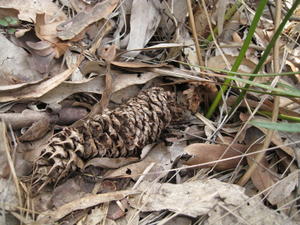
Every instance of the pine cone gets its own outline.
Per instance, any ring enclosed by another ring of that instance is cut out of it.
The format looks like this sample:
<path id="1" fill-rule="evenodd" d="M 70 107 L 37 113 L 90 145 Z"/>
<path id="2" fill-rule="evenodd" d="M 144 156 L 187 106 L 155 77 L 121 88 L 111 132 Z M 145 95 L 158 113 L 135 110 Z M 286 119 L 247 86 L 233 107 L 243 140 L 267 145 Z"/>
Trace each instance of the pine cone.
<path id="1" fill-rule="evenodd" d="M 72 172 L 78 169 L 82 169 L 85 161 L 95 157 L 108 157 L 113 158 L 134 156 L 139 157 L 143 147 L 156 141 L 164 129 L 171 123 L 172 115 L 176 111 L 176 107 L 174 94 L 165 91 L 161 88 L 152 88 L 142 92 L 136 97 L 131 99 L 125 104 L 111 111 L 106 111 L 101 115 L 97 115 L 85 121 L 79 127 L 68 127 L 54 136 L 42 151 L 40 156 L 35 165 L 34 174 L 33 178 L 36 184 L 42 188 L 45 184 L 57 182 Z"/>

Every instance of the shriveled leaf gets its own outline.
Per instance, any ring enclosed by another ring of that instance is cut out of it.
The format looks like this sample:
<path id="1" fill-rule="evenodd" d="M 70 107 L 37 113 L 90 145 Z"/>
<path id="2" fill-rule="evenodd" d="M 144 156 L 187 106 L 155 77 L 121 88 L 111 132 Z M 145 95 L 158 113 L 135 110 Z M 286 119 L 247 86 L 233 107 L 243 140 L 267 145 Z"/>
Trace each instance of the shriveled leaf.
<path id="1" fill-rule="evenodd" d="M 292 157 L 294 157 L 294 150 L 289 146 L 284 144 L 283 140 L 282 142 L 282 138 L 279 134 L 278 131 L 274 130 L 272 137 L 272 142 L 285 152 Z M 249 115 L 240 113 L 240 119 L 245 122 L 249 117 Z M 269 131 L 265 128 L 263 128 L 258 126 L 257 129 L 258 129 L 264 133 L 266 136 L 268 132 Z M 255 115 L 255 119 L 259 119 L 261 121 L 267 121 L 267 119 L 262 117 L 256 116 Z M 250 140 L 249 144 L 253 143 L 254 139 L 252 142 Z"/>
<path id="2" fill-rule="evenodd" d="M 21 113 L 0 113 L 0 119 L 1 119 L 11 125 L 13 129 L 17 129 L 31 126 L 32 124 L 33 123 L 46 118 L 48 117 L 47 113 L 43 112 L 39 112 L 31 110 L 26 109 Z"/>

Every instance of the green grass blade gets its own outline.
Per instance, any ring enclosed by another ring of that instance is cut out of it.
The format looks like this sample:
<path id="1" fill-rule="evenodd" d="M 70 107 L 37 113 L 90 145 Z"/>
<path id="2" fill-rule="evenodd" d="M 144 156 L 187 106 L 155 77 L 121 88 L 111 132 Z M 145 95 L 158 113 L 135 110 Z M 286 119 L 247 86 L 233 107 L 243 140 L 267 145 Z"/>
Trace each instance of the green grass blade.
<path id="1" fill-rule="evenodd" d="M 273 130 L 283 131 L 290 132 L 300 132 L 300 123 L 280 123 L 270 122 L 255 120 L 253 120 L 248 123 L 255 126 L 256 126 L 265 128 Z"/>
<path id="2" fill-rule="evenodd" d="M 264 9 L 266 4 L 267 4 L 268 0 L 260 0 L 254 17 L 250 27 L 249 30 L 248 34 L 244 42 L 240 52 L 231 70 L 233 72 L 237 72 L 237 71 L 245 56 L 247 50 L 250 44 L 256 28 Z M 210 118 L 215 111 L 219 103 L 222 98 L 223 93 L 226 91 L 231 80 L 230 79 L 226 79 L 220 90 L 215 98 L 206 115 L 207 118 Z"/>
<path id="3" fill-rule="evenodd" d="M 300 123 L 300 117 L 291 116 L 283 114 L 279 114 L 278 117 L 280 119 L 289 121 L 293 122 L 297 122 Z M 264 111 L 258 111 L 257 113 L 264 116 L 268 116 L 270 117 L 272 116 L 272 112 Z"/>
<path id="4" fill-rule="evenodd" d="M 228 77 L 227 75 L 227 79 L 241 82 L 246 83 L 246 85 L 250 86 L 250 85 L 265 89 L 269 90 L 270 91 L 279 92 L 276 94 L 285 95 L 283 96 L 299 97 L 300 99 L 300 90 L 291 86 L 285 85 L 284 86 L 286 89 L 274 87 L 274 88 L 269 85 L 265 84 L 258 83 L 253 81 L 249 79 L 249 80 L 236 77 Z M 243 92 L 247 91 L 246 87 L 245 87 L 242 92 Z"/>
<path id="5" fill-rule="evenodd" d="M 294 10 L 296 9 L 300 2 L 300 0 L 296 0 L 286 14 L 283 20 L 276 31 L 267 47 L 266 48 L 263 54 L 256 67 L 252 73 L 255 74 L 259 72 L 264 64 L 276 41 L 277 40 L 289 19 L 293 14 Z M 229 114 L 230 115 L 233 111 L 234 113 L 235 109 L 240 103 L 243 99 L 245 95 L 247 92 L 247 90 L 250 86 L 250 83 L 247 83 L 244 88 L 247 89 L 245 90 L 243 90 L 233 106 Z M 250 77 L 249 79 L 250 81 L 254 80 L 255 77 Z"/>

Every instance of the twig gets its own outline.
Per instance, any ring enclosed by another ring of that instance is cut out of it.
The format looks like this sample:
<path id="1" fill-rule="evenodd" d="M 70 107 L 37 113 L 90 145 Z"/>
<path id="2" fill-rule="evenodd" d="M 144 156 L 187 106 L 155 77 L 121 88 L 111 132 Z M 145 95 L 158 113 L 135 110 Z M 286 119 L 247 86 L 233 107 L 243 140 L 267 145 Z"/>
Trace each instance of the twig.
<path id="1" fill-rule="evenodd" d="M 202 58 L 201 52 L 197 35 L 197 32 L 195 24 L 194 17 L 193 13 L 191 0 L 186 0 L 187 2 L 188 9 L 190 22 L 192 31 L 192 34 L 194 39 L 198 61 L 199 65 L 203 66 L 204 64 Z"/>

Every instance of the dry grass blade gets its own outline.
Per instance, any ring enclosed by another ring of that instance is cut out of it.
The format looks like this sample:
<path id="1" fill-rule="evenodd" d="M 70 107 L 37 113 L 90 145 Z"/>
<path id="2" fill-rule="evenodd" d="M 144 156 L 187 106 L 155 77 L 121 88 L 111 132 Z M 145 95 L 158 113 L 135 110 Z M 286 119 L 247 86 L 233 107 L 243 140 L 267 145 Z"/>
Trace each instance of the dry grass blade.
<path id="1" fill-rule="evenodd" d="M 1 150 L 2 148 L 5 152 L 7 158 L 8 166 L 9 164 L 10 173 L 14 182 L 17 192 L 19 203 L 19 208 L 22 209 L 23 207 L 23 197 L 21 187 L 19 183 L 19 180 L 16 174 L 16 173 L 13 160 L 11 154 L 11 149 L 8 141 L 7 134 L 7 128 L 4 122 L 2 121 L 0 121 L 0 136 Z M 22 214 L 23 213 L 21 209 L 21 216 Z"/>

